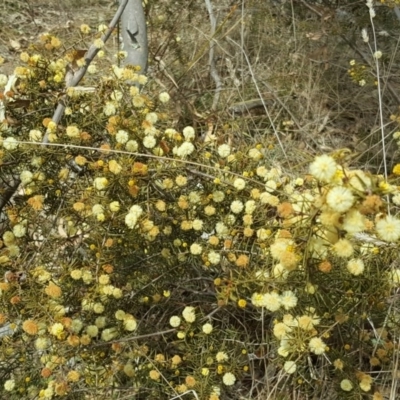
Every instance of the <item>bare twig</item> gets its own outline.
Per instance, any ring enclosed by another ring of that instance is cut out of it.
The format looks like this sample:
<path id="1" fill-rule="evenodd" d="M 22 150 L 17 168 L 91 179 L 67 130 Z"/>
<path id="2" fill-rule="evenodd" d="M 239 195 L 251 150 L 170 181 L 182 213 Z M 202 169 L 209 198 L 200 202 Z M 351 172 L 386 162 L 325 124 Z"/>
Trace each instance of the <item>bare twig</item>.
<path id="1" fill-rule="evenodd" d="M 163 331 L 157 332 L 141 335 L 133 336 L 129 336 L 124 338 L 118 339 L 113 340 L 106 343 L 100 343 L 93 345 L 96 346 L 103 346 L 106 344 L 118 343 L 131 341 L 143 339 L 151 337 L 154 337 L 174 332 L 177 330 L 174 328 Z"/>
<path id="2" fill-rule="evenodd" d="M 372 3 L 367 3 L 367 5 L 370 10 L 370 20 L 373 36 L 373 43 L 374 49 L 370 48 L 371 52 L 372 59 L 374 60 L 376 75 L 377 86 L 379 103 L 379 116 L 380 124 L 381 138 L 383 158 L 382 158 L 384 169 L 384 176 L 386 180 L 388 177 L 388 170 L 386 156 L 385 134 L 384 127 L 383 110 L 382 87 L 380 71 L 380 67 L 378 58 L 374 56 L 378 51 L 376 34 L 375 29 L 375 25 L 373 20 L 375 13 Z M 388 203 L 388 211 L 390 215 L 390 209 Z M 389 195 L 387 195 L 387 200 L 389 200 Z"/>
<path id="3" fill-rule="evenodd" d="M 168 161 L 185 164 L 185 165 L 203 168 L 221 173 L 220 168 L 212 165 L 207 165 L 196 162 L 185 160 L 187 159 L 181 159 L 155 155 L 153 154 L 132 152 L 125 150 L 107 149 L 107 150 L 97 147 L 84 146 L 62 143 L 46 143 L 46 144 L 34 142 L 26 141 L 18 141 L 15 143 L 37 146 L 62 147 L 64 148 L 79 149 L 88 151 L 103 152 L 118 154 L 124 154 L 129 156 L 133 156 L 142 157 L 153 159 L 159 159 L 163 161 Z M 225 171 L 222 173 L 229 175 L 238 177 L 243 178 L 243 174 L 230 171 Z M 264 184 L 256 180 L 249 177 L 244 177 L 249 182 L 253 182 L 255 185 L 264 186 Z M 203 177 L 207 178 L 211 178 L 216 179 L 213 175 L 204 174 Z M 192 173 L 200 174 L 200 172 L 192 172 L 195 170 L 191 170 Z"/>

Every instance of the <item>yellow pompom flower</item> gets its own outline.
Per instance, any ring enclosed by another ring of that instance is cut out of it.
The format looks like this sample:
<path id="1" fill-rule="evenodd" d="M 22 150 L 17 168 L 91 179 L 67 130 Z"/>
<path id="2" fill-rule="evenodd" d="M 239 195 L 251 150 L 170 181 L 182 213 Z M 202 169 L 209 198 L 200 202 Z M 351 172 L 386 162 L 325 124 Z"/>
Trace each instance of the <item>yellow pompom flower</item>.
<path id="1" fill-rule="evenodd" d="M 62 292 L 61 288 L 52 282 L 50 282 L 48 286 L 45 288 L 45 292 L 48 296 L 53 298 L 57 298 L 61 296 Z"/>
<path id="2" fill-rule="evenodd" d="M 398 175 L 400 175 L 400 164 L 396 164 L 393 169 L 393 174 Z"/>

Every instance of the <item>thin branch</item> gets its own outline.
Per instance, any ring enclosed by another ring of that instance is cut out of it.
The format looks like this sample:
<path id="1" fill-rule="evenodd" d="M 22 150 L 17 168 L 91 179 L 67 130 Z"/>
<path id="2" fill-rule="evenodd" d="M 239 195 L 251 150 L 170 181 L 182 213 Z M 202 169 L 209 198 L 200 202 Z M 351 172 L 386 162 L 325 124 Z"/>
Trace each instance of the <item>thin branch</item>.
<path id="1" fill-rule="evenodd" d="M 98 343 L 93 346 L 103 346 L 108 344 L 125 342 L 143 339 L 151 337 L 155 337 L 157 336 L 175 332 L 177 328 L 174 328 L 163 331 L 157 332 L 142 335 L 134 336 L 129 336 L 124 338 L 112 340 L 105 343 Z"/>
<path id="2" fill-rule="evenodd" d="M 379 60 L 375 56 L 378 51 L 377 40 L 374 22 L 373 19 L 375 15 L 372 5 L 370 6 L 367 2 L 367 5 L 370 10 L 370 21 L 372 29 L 374 50 L 371 49 L 371 55 L 375 63 L 376 77 L 377 81 L 377 85 L 379 104 L 379 114 L 381 137 L 382 149 L 383 157 L 382 157 L 384 169 L 384 176 L 387 181 L 388 175 L 388 170 L 386 156 L 385 133 L 384 128 L 383 109 L 382 88 L 380 71 Z M 389 201 L 388 202 L 388 211 L 390 215 Z M 389 195 L 387 195 L 387 199 L 389 200 Z"/>
<path id="3" fill-rule="evenodd" d="M 216 171 L 216 172 L 221 173 L 220 168 L 215 166 L 209 165 L 205 165 L 197 162 L 189 161 L 184 159 L 180 159 L 144 153 L 131 152 L 126 150 L 122 150 L 110 149 L 105 150 L 101 148 L 97 147 L 91 147 L 87 146 L 75 145 L 63 143 L 43 143 L 24 141 L 15 141 L 19 144 L 24 144 L 40 146 L 59 147 L 78 149 L 103 153 L 126 154 L 124 155 L 142 157 L 153 159 L 158 159 L 164 161 L 169 161 L 198 167 Z M 243 178 L 242 174 L 230 171 L 224 171 L 224 174 L 228 174 L 232 176 Z M 257 185 L 263 186 L 263 184 L 254 179 L 246 177 L 244 179 Z M 205 174 L 201 176 L 207 177 L 211 177 L 211 175 Z M 227 182 L 225 183 L 230 185 L 232 184 Z"/>

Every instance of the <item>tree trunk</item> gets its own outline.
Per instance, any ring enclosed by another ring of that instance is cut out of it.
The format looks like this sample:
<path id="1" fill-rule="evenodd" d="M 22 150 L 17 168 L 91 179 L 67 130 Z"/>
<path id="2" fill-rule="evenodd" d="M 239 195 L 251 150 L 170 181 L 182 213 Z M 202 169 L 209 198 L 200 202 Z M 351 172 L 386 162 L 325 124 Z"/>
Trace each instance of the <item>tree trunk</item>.
<path id="1" fill-rule="evenodd" d="M 129 0 L 127 5 L 121 18 L 121 26 L 122 50 L 127 52 L 127 56 L 122 65 L 131 65 L 140 66 L 142 74 L 145 74 L 147 70 L 148 48 L 147 31 L 146 22 L 142 4 L 142 0 Z"/>

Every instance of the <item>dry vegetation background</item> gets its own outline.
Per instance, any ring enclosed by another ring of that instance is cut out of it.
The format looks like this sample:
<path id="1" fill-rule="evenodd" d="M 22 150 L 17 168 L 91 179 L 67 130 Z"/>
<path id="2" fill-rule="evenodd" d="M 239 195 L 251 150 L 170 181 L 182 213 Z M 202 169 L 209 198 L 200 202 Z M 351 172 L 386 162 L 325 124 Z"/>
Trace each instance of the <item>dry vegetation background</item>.
<path id="1" fill-rule="evenodd" d="M 171 1 L 147 1 L 146 10 L 149 24 L 150 56 L 149 76 L 173 94 L 176 120 L 182 125 L 191 124 L 203 135 L 212 127 L 223 137 L 230 136 L 233 140 L 260 141 L 268 140 L 278 149 L 278 137 L 287 153 L 286 161 L 291 168 L 310 160 L 308 155 L 346 147 L 357 153 L 357 165 L 380 171 L 382 160 L 378 116 L 378 96 L 374 83 L 376 73 L 369 47 L 362 42 L 360 31 L 371 23 L 363 1 L 326 2 L 281 1 L 249 1 L 243 2 L 219 1 L 214 6 L 217 23 L 216 34 L 212 37 L 207 9 L 201 0 Z M 19 54 L 43 32 L 53 32 L 75 48 L 87 48 L 88 42 L 79 38 L 78 28 L 82 22 L 93 26 L 109 20 L 118 4 L 112 1 L 4 1 L 0 5 L 0 50 L 7 62 L 1 68 L 6 72 L 12 71 Z M 384 53 L 381 74 L 383 89 L 383 111 L 388 142 L 396 126 L 389 116 L 397 114 L 399 101 L 398 86 L 397 38 L 399 22 L 392 8 L 378 2 L 375 24 L 379 47 Z M 215 92 L 215 83 L 210 76 L 209 61 L 209 47 L 211 36 L 215 44 L 215 64 L 222 86 L 218 103 L 212 108 Z M 367 85 L 360 87 L 348 74 L 350 60 L 355 60 L 366 68 L 359 80 L 366 78 Z M 261 106 L 235 114 L 234 109 L 245 110 L 246 102 L 253 100 L 260 102 L 261 97 L 265 100 L 266 110 Z M 393 163 L 396 147 L 388 144 L 389 162 Z M 107 48 L 112 52 L 118 48 L 118 41 L 115 36 Z"/>
<path id="2" fill-rule="evenodd" d="M 382 173 L 382 142 L 379 115 L 382 111 L 388 168 L 398 163 L 397 147 L 392 138 L 400 119 L 400 87 L 398 41 L 400 34 L 400 21 L 391 5 L 377 3 L 376 8 L 377 16 L 374 21 L 378 47 L 383 54 L 379 64 L 383 98 L 379 101 L 376 83 L 377 73 L 371 49 L 361 40 L 361 28 L 368 28 L 373 53 L 374 46 L 367 6 L 361 1 L 321 2 L 256 0 L 240 1 L 215 1 L 213 5 L 217 22 L 216 33 L 211 34 L 209 16 L 204 2 L 200 0 L 147 0 L 145 9 L 148 20 L 150 46 L 148 87 L 167 92 L 171 95 L 168 112 L 169 124 L 179 131 L 188 125 L 195 128 L 198 144 L 210 133 L 216 135 L 218 144 L 229 143 L 246 169 L 247 155 L 239 153 L 243 145 L 260 146 L 267 150 L 266 167 L 278 167 L 291 177 L 306 170 L 316 154 L 332 152 L 338 160 L 357 168 Z M 5 58 L 0 73 L 12 73 L 21 53 L 30 51 L 41 34 L 50 32 L 62 40 L 65 53 L 73 49 L 88 49 L 92 36 L 82 36 L 78 29 L 83 22 L 95 30 L 98 25 L 110 21 L 117 7 L 114 1 L 44 0 L 3 0 L 0 5 L 0 55 Z M 308 392 L 291 386 L 280 393 L 276 390 L 283 378 L 273 387 L 272 396 L 268 398 L 268 380 L 273 381 L 276 368 L 268 358 L 276 357 L 263 347 L 259 358 L 254 344 L 251 363 L 252 375 L 245 375 L 240 386 L 221 399 L 292 399 L 343 398 L 394 399 L 391 381 L 398 378 L 393 364 L 388 364 L 390 371 L 374 389 L 388 397 L 375 397 L 338 393 L 324 380 L 307 382 Z M 240 329 L 253 340 L 252 330 L 264 332 L 264 324 L 254 318 L 254 325 L 244 326 L 235 309 L 220 326 L 232 318 Z M 98 67 L 108 70 L 110 64 L 115 62 L 114 53 L 120 49 L 116 33 L 106 46 L 107 58 L 97 61 Z M 220 89 L 216 89 L 216 81 L 210 75 L 209 57 L 210 43 L 214 44 L 214 69 L 221 83 Z M 145 388 L 141 396 L 112 394 L 114 399 L 148 398 L 159 389 Z M 197 292 L 178 286 L 178 291 L 196 304 Z M 171 342 L 172 351 L 167 345 L 166 354 L 182 350 L 179 344 Z M 370 365 L 367 356 L 359 351 L 360 365 Z M 237 369 L 247 361 L 243 354 L 237 354 Z M 308 359 L 311 366 L 321 366 L 313 355 Z M 343 330 L 343 336 L 349 340 L 356 334 Z M 146 311 L 147 329 L 154 322 Z M 157 311 L 161 317 L 168 321 L 167 311 Z M 242 312 L 249 319 L 256 311 Z M 97 398 L 94 392 L 86 395 L 86 399 Z M 345 343 L 340 332 L 335 340 Z M 322 283 L 329 289 L 329 277 Z M 273 324 L 272 318 L 266 318 L 266 324 Z M 154 346 L 161 345 L 156 337 Z M 382 324 L 384 318 L 374 321 Z M 320 388 L 313 393 L 313 386 Z"/>

